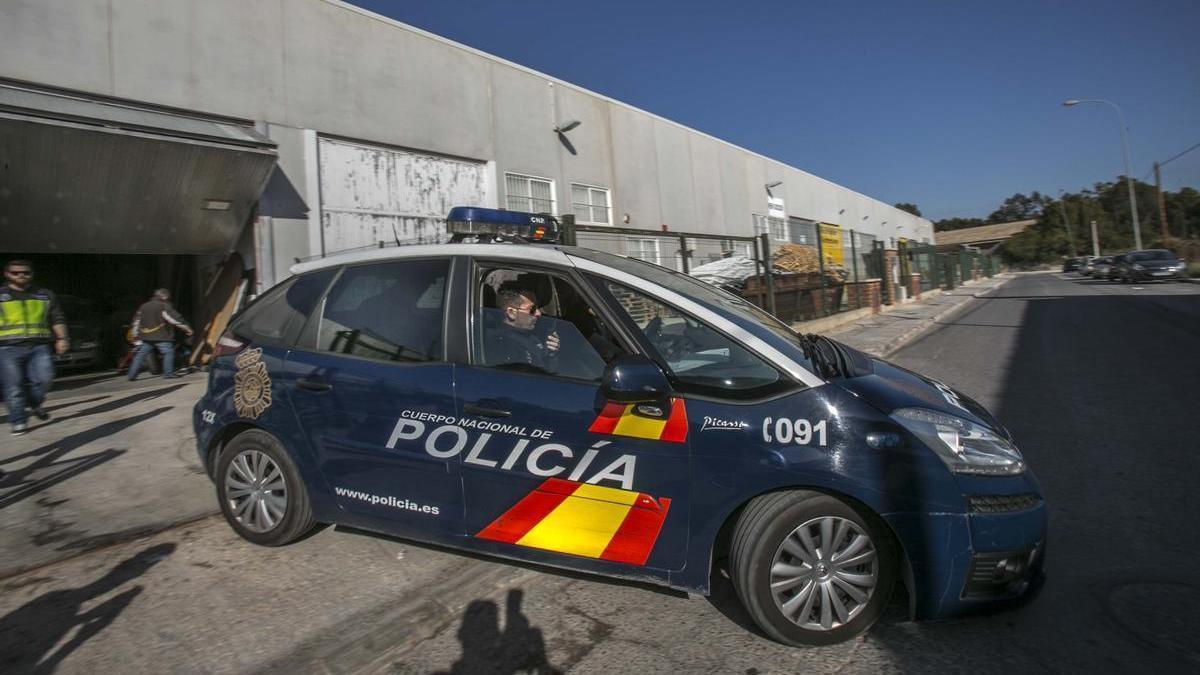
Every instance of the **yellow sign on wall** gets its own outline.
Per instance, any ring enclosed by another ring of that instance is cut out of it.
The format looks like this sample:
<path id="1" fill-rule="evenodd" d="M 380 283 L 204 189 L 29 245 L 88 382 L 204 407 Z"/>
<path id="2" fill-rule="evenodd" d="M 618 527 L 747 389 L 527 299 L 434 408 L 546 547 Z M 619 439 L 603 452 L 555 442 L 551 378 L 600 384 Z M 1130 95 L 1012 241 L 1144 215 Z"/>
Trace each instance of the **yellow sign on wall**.
<path id="1" fill-rule="evenodd" d="M 841 266 L 845 266 L 844 251 L 842 243 L 842 231 L 839 225 L 820 223 L 819 228 L 823 256 L 826 264 L 833 264 Z"/>

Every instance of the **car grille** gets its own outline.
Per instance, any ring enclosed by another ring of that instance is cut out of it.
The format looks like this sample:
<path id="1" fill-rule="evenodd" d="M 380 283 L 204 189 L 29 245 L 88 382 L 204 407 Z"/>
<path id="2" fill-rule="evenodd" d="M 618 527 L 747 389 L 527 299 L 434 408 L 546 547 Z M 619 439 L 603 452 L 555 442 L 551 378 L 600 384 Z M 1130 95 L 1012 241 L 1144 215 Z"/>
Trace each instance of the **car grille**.
<path id="1" fill-rule="evenodd" d="M 1040 504 L 1042 500 L 1034 494 L 1018 494 L 1016 495 L 977 495 L 968 497 L 969 508 L 972 513 L 1002 513 L 1022 511 L 1032 508 Z"/>

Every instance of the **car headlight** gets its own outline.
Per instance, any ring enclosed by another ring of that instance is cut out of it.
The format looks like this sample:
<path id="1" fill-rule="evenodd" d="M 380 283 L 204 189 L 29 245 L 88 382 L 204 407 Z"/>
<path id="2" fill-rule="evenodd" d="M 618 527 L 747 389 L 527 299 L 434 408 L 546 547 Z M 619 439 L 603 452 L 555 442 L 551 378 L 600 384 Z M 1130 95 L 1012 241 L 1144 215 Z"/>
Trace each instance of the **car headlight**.
<path id="1" fill-rule="evenodd" d="M 967 474 L 1000 475 L 1014 475 L 1022 473 L 1025 467 L 1021 454 L 1015 446 L 992 430 L 959 417 L 923 408 L 902 408 L 893 412 L 891 417 L 916 436 L 938 455 L 952 472 Z"/>

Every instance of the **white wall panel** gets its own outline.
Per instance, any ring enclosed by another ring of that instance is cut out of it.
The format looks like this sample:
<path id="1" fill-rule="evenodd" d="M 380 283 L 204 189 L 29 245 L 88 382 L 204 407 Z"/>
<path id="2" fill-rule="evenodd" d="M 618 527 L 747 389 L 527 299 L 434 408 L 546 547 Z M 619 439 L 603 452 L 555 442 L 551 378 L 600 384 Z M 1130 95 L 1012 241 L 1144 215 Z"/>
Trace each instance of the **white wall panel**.
<path id="1" fill-rule="evenodd" d="M 451 207 L 462 205 L 488 204 L 489 184 L 486 164 L 322 137 L 319 142 L 322 229 L 327 253 L 379 244 L 440 242 L 446 239 L 445 218 Z"/>

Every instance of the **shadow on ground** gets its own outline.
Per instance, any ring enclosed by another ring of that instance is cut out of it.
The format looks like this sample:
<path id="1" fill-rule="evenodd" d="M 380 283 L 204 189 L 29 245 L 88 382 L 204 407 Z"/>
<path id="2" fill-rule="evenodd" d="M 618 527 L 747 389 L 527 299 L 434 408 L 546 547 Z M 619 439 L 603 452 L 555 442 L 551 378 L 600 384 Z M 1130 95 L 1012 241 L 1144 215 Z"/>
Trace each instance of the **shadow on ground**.
<path id="1" fill-rule="evenodd" d="M 500 627 L 500 613 L 496 603 L 490 600 L 477 600 L 470 603 L 465 610 L 458 632 L 458 638 L 462 646 L 462 655 L 450 668 L 438 675 L 500 675 L 521 673 L 554 674 L 562 672 L 550 664 L 542 631 L 532 625 L 521 609 L 524 594 L 519 588 L 507 591 L 502 631 Z"/>
<path id="2" fill-rule="evenodd" d="M 75 457 L 66 457 L 72 452 L 88 444 L 115 434 L 122 430 L 170 410 L 172 406 L 164 406 L 140 415 L 112 421 L 66 437 L 33 450 L 1 460 L 0 465 L 5 465 L 5 475 L 0 480 L 0 489 L 6 490 L 0 498 L 0 510 L 9 507 L 60 483 L 123 455 L 127 450 L 112 448 Z M 21 460 L 34 460 L 27 464 L 16 466 Z"/>
<path id="3" fill-rule="evenodd" d="M 111 624 L 143 590 L 141 585 L 127 586 L 133 580 L 143 575 L 156 564 L 174 552 L 176 544 L 168 543 L 147 548 L 120 563 L 102 577 L 86 585 L 75 588 L 48 592 L 35 598 L 0 619 L 0 671 L 11 673 L 52 673 L 64 659 Z M 115 591 L 121 591 L 89 608 L 95 601 Z"/>

